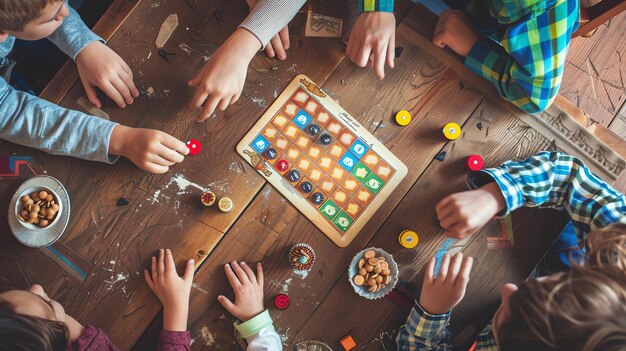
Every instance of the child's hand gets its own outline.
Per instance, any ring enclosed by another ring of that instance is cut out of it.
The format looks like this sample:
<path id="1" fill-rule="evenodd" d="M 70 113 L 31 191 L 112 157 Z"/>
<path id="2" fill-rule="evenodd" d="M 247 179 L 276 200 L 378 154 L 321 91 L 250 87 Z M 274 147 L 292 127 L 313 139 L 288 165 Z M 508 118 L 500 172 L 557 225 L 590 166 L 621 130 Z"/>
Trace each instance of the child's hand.
<path id="1" fill-rule="evenodd" d="M 374 68 L 376 75 L 382 80 L 384 77 L 384 67 L 386 62 L 388 67 L 394 68 L 395 46 L 395 18 L 392 13 L 384 12 L 364 12 L 358 18 L 350 34 L 346 53 L 355 64 L 361 67 L 369 66 Z"/>
<path id="2" fill-rule="evenodd" d="M 447 196 L 436 205 L 436 212 L 441 226 L 446 230 L 445 235 L 450 237 L 459 238 L 463 238 L 475 234 L 495 216 L 499 212 L 506 207 L 506 203 L 500 189 L 496 183 L 492 182 L 478 189 L 458 193 Z"/>
<path id="3" fill-rule="evenodd" d="M 112 132 L 109 144 L 109 154 L 123 156 L 127 158 L 140 168 L 152 173 L 164 173 L 168 171 L 169 167 L 184 160 L 184 156 L 189 153 L 188 147 L 181 141 L 164 132 L 152 129 L 134 128 L 120 125 L 116 125 Z"/>
<path id="4" fill-rule="evenodd" d="M 263 300 L 263 272 L 261 263 L 257 263 L 257 272 L 256 276 L 250 267 L 244 262 L 238 263 L 234 261 L 230 264 L 226 264 L 224 268 L 227 277 L 235 293 L 235 304 L 223 295 L 218 296 L 218 300 L 226 310 L 241 321 L 244 322 L 254 317 L 264 311 Z"/>
<path id="5" fill-rule="evenodd" d="M 159 299 L 163 305 L 164 309 L 163 329 L 169 331 L 187 331 L 187 324 L 189 300 L 194 271 L 194 260 L 190 259 L 187 263 L 183 277 L 179 277 L 174 262 L 171 251 L 160 249 L 158 261 L 153 255 L 152 259 L 151 276 L 147 269 L 144 269 L 144 273 L 147 284 Z"/>
<path id="6" fill-rule="evenodd" d="M 469 281 L 469 277 L 473 262 L 473 258 L 469 256 L 464 257 L 460 252 L 455 254 L 451 262 L 449 253 L 444 255 L 436 278 L 434 278 L 434 271 L 436 260 L 434 257 L 429 260 L 427 264 L 419 303 L 426 312 L 433 315 L 446 313 L 452 310 L 463 298 Z"/>
<path id="7" fill-rule="evenodd" d="M 124 108 L 128 104 L 132 104 L 139 93 L 133 81 L 133 74 L 131 70 L 124 60 L 111 49 L 105 45 L 98 41 L 94 41 L 81 50 L 76 58 L 76 62 L 81 80 L 85 89 L 89 101 L 99 108 L 103 107 L 101 101 L 98 99 L 95 87 L 99 88 L 117 104 L 120 108 Z"/>
<path id="8" fill-rule="evenodd" d="M 434 31 L 433 43 L 443 49 L 446 45 L 451 49 L 461 56 L 466 57 L 471 49 L 478 40 L 479 36 L 463 13 L 458 10 L 448 10 L 443 12 L 439 18 Z"/>
<path id="9" fill-rule="evenodd" d="M 290 43 L 288 26 L 285 26 L 278 34 L 274 36 L 271 40 L 266 46 L 265 50 L 267 54 L 270 58 L 277 56 L 280 61 L 285 60 L 287 56 L 286 53 L 290 46 Z M 257 4 L 259 0 L 246 0 L 251 12 Z"/>
<path id="10" fill-rule="evenodd" d="M 198 88 L 190 104 L 194 109 L 203 106 L 203 110 L 197 117 L 198 121 L 203 121 L 209 117 L 217 107 L 221 112 L 238 100 L 243 88 L 246 78 L 248 65 L 260 47 L 260 42 L 256 37 L 245 29 L 238 28 L 215 52 L 206 63 L 203 70 L 187 84 Z"/>

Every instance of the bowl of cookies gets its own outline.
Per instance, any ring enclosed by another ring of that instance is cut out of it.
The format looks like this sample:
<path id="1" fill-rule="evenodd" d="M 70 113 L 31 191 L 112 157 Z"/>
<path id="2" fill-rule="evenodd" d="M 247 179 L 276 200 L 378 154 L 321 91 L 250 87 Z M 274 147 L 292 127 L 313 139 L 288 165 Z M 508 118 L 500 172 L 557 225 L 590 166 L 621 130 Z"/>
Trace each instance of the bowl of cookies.
<path id="1" fill-rule="evenodd" d="M 388 294 L 396 286 L 398 279 L 398 267 L 390 254 L 379 248 L 368 248 L 359 252 L 353 259 L 348 270 L 348 275 L 350 283 L 358 295 L 368 299 L 373 300 L 381 298 Z"/>
<path id="2" fill-rule="evenodd" d="M 63 208 L 58 194 L 50 188 L 43 186 L 32 186 L 22 191 L 15 206 L 15 214 L 20 224 L 30 230 L 42 230 L 46 228 L 54 226 L 58 221 L 61 216 Z"/>

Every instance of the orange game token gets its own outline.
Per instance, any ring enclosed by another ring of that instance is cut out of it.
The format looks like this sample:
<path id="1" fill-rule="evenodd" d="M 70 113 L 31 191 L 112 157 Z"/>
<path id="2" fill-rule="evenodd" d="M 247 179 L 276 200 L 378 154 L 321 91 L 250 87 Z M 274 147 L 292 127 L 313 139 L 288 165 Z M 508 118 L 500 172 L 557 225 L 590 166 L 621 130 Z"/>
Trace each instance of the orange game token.
<path id="1" fill-rule="evenodd" d="M 340 342 L 345 351 L 349 351 L 355 348 L 356 346 L 356 344 L 353 338 L 349 335 L 346 336 L 340 340 Z"/>

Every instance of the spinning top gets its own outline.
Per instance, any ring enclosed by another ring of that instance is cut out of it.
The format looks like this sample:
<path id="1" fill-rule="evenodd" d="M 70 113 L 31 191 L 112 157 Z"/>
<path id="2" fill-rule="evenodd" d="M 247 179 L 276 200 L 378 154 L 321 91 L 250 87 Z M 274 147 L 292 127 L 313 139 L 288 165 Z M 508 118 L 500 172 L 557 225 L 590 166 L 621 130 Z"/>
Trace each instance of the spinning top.
<path id="1" fill-rule="evenodd" d="M 297 243 L 290 249 L 289 254 L 289 261 L 293 268 L 297 270 L 302 270 L 309 271 L 312 267 L 315 260 L 315 253 L 311 246 L 305 243 Z"/>

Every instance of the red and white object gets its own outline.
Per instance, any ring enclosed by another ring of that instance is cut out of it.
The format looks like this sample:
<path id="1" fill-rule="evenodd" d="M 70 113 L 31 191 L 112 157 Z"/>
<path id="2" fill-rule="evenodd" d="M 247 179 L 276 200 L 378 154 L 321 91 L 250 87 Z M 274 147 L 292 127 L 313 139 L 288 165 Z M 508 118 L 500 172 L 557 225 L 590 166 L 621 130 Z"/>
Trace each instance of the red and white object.
<path id="1" fill-rule="evenodd" d="M 192 139 L 188 141 L 187 142 L 186 144 L 189 149 L 189 153 L 190 155 L 194 155 L 198 154 L 201 150 L 202 146 L 200 142 L 198 140 Z"/>
<path id="2" fill-rule="evenodd" d="M 478 171 L 482 169 L 484 165 L 484 161 L 481 156 L 475 154 L 470 156 L 467 159 L 467 167 L 472 171 Z"/>

